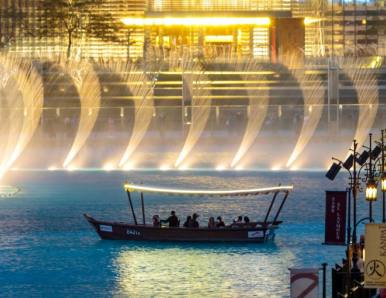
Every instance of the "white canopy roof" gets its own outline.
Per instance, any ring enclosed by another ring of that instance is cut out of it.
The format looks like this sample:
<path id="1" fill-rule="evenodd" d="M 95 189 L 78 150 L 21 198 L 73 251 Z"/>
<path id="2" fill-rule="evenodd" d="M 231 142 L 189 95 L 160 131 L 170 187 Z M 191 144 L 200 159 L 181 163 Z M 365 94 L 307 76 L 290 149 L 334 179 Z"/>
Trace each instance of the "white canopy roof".
<path id="1" fill-rule="evenodd" d="M 293 186 L 281 186 L 262 188 L 245 189 L 229 190 L 203 190 L 181 189 L 177 189 L 156 187 L 140 185 L 126 183 L 124 186 L 126 191 L 146 192 L 162 194 L 175 195 L 198 196 L 244 196 L 261 195 L 265 195 L 270 193 L 283 192 L 285 193 L 293 190 Z"/>

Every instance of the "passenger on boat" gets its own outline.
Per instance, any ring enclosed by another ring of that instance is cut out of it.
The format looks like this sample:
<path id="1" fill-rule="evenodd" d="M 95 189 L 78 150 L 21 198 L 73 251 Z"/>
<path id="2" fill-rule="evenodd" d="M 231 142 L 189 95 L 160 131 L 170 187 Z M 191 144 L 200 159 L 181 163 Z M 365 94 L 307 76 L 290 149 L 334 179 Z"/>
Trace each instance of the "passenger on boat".
<path id="1" fill-rule="evenodd" d="M 161 223 L 169 223 L 169 227 L 179 227 L 180 222 L 178 218 L 175 214 L 175 211 L 171 211 L 171 215 L 165 220 L 161 220 Z"/>
<path id="2" fill-rule="evenodd" d="M 199 216 L 197 213 L 194 213 L 192 217 L 192 227 L 195 228 L 199 228 L 199 224 L 197 220 Z"/>
<path id="3" fill-rule="evenodd" d="M 218 216 L 217 219 L 216 227 L 218 228 L 225 227 L 225 225 L 224 221 L 223 221 L 221 216 Z"/>
<path id="4" fill-rule="evenodd" d="M 238 216 L 238 219 L 236 221 L 237 224 L 241 224 L 243 219 L 242 216 Z"/>
<path id="5" fill-rule="evenodd" d="M 250 224 L 250 220 L 248 216 L 244 216 L 244 222 L 247 226 L 248 225 Z"/>
<path id="6" fill-rule="evenodd" d="M 211 229 L 215 228 L 216 227 L 216 223 L 215 222 L 214 217 L 210 217 L 208 223 L 208 228 Z"/>
<path id="7" fill-rule="evenodd" d="M 152 220 L 154 228 L 155 227 L 159 227 L 160 225 L 160 219 L 158 215 L 153 215 Z"/>
<path id="8" fill-rule="evenodd" d="M 192 227 L 193 223 L 192 221 L 192 217 L 191 216 L 187 216 L 186 220 L 183 225 L 184 228 L 187 228 Z"/>

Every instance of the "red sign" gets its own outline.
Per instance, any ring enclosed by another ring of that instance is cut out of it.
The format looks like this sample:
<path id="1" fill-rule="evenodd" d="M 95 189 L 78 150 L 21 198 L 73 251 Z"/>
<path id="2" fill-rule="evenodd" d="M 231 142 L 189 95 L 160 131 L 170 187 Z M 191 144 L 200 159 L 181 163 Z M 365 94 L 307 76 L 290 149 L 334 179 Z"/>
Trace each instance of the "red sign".
<path id="1" fill-rule="evenodd" d="M 326 202 L 325 225 L 325 244 L 334 245 L 346 245 L 346 215 L 347 191 L 326 191 Z"/>
<path id="2" fill-rule="evenodd" d="M 298 269 L 290 268 L 290 283 L 291 281 L 290 296 L 292 298 L 317 298 L 318 296 L 319 271 L 319 269 L 308 268 Z"/>

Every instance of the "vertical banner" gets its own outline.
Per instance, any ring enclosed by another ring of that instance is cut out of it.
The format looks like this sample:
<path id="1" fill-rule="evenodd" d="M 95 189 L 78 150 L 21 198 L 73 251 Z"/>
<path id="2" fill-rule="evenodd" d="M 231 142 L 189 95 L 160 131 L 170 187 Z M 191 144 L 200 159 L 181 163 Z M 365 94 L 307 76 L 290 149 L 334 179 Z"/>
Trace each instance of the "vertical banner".
<path id="1" fill-rule="evenodd" d="M 319 269 L 315 268 L 304 268 L 300 269 L 290 268 L 290 284 L 291 282 L 290 291 L 290 298 L 318 298 L 319 273 Z"/>
<path id="2" fill-rule="evenodd" d="M 386 288 L 386 224 L 375 224 L 371 223 L 366 225 L 365 234 L 365 251 L 364 274 L 364 280 L 366 288 Z"/>
<path id="3" fill-rule="evenodd" d="M 347 191 L 326 191 L 326 200 L 325 223 L 325 244 L 330 245 L 346 245 L 346 219 Z"/>

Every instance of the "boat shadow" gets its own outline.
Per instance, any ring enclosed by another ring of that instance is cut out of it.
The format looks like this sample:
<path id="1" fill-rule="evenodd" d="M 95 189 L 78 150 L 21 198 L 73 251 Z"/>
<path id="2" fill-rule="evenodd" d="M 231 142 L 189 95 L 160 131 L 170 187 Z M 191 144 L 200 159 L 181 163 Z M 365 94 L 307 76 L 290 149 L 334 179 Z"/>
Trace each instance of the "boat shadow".
<path id="1" fill-rule="evenodd" d="M 272 241 L 264 243 L 252 243 L 230 242 L 215 242 L 211 243 L 191 242 L 179 242 L 167 241 L 163 242 L 147 241 L 139 241 L 133 242 L 122 240 L 100 240 L 95 243 L 96 246 L 106 248 L 107 246 L 113 249 L 122 250 L 144 251 L 145 250 L 181 250 L 198 251 L 213 252 L 246 254 L 260 252 L 279 252 L 281 249 L 276 243 Z"/>

